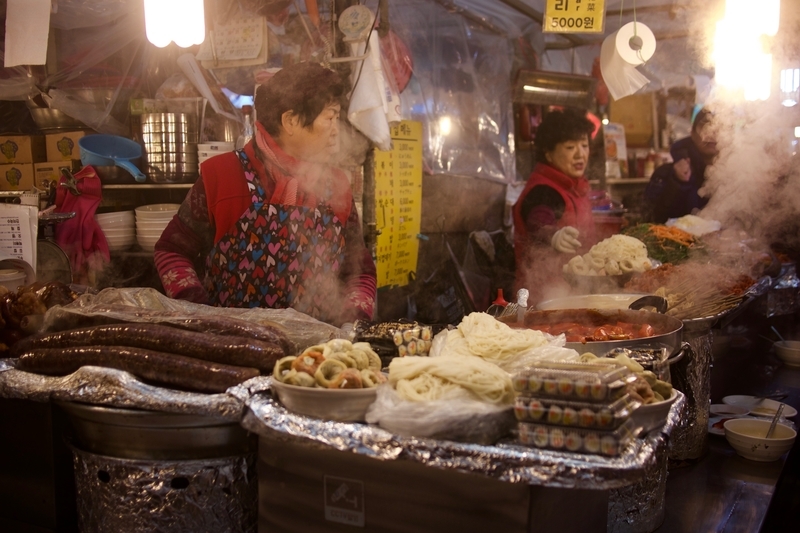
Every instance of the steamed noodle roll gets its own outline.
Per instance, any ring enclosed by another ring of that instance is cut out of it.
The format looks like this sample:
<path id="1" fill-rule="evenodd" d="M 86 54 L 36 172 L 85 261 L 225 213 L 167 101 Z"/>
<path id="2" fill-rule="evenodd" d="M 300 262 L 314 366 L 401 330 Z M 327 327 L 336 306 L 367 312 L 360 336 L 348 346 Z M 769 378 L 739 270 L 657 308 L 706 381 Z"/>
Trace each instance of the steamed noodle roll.
<path id="1" fill-rule="evenodd" d="M 509 374 L 497 366 L 478 357 L 472 356 L 443 355 L 438 357 L 411 356 L 393 359 L 389 366 L 389 381 L 403 398 L 414 401 L 427 401 L 439 399 L 452 392 L 454 386 L 467 390 L 481 401 L 494 404 L 512 404 L 514 397 L 512 382 Z"/>
<path id="2" fill-rule="evenodd" d="M 592 256 L 591 261 L 591 267 L 593 270 L 598 271 L 604 268 L 605 264 L 605 258 L 601 257 Z"/>
<path id="3" fill-rule="evenodd" d="M 623 260 L 619 262 L 619 267 L 622 273 L 625 274 L 629 273 L 634 272 L 634 265 L 631 259 L 623 259 Z"/>
<path id="4" fill-rule="evenodd" d="M 550 341 L 541 331 L 530 329 L 515 329 L 485 313 L 474 312 L 464 317 L 456 329 L 447 333 L 444 353 L 458 355 L 473 355 L 500 365 L 513 359 L 520 353 L 533 348 L 547 345 Z"/>
<path id="5" fill-rule="evenodd" d="M 612 259 L 608 259 L 605 264 L 605 270 L 607 274 L 612 275 L 618 275 L 622 273 L 619 264 L 616 260 Z"/>

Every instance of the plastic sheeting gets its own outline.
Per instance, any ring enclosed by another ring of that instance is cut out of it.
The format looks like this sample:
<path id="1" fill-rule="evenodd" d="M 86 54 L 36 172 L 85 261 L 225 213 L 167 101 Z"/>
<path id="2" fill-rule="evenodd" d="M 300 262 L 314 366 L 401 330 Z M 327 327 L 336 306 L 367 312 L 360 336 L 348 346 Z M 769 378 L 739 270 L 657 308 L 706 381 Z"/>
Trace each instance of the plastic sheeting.
<path id="1" fill-rule="evenodd" d="M 409 47 L 414 63 L 414 72 L 409 84 L 400 95 L 405 118 L 422 122 L 424 141 L 424 161 L 430 172 L 460 175 L 510 181 L 515 179 L 512 106 L 510 98 L 511 69 L 514 52 L 509 37 L 488 30 L 458 14 L 449 12 L 437 3 L 429 0 L 404 0 L 391 3 L 389 17 L 392 29 Z"/>

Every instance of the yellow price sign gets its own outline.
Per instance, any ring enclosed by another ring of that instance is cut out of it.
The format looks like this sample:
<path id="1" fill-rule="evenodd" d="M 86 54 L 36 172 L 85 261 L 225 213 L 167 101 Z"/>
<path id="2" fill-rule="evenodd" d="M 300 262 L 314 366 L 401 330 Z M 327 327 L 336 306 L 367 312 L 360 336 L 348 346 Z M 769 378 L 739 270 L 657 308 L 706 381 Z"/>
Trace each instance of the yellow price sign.
<path id="1" fill-rule="evenodd" d="M 375 168 L 376 224 L 381 233 L 377 236 L 376 249 L 377 284 L 379 288 L 391 286 L 403 286 L 409 284 L 409 272 L 416 272 L 417 266 L 421 220 L 422 156 L 422 123 L 415 121 L 403 121 L 391 128 L 392 148 L 389 152 L 375 149 Z"/>
<path id="2" fill-rule="evenodd" d="M 605 16 L 605 0 L 547 0 L 543 24 L 543 31 L 553 33 L 603 33 Z"/>

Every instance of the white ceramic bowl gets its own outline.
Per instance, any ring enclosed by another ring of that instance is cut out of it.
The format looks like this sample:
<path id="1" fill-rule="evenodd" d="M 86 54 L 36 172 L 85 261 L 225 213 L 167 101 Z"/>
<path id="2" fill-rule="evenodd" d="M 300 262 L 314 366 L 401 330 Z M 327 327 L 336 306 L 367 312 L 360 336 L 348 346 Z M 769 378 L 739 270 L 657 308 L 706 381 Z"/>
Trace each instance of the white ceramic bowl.
<path id="1" fill-rule="evenodd" d="M 770 418 L 774 416 L 781 402 L 770 399 L 763 399 L 759 401 L 757 397 L 746 395 L 731 395 L 723 398 L 723 403 L 731 405 L 735 405 L 745 407 L 750 410 L 750 415 Z M 792 418 L 797 414 L 797 410 L 790 405 L 784 404 L 784 408 L 782 416 L 786 418 Z"/>
<path id="2" fill-rule="evenodd" d="M 122 212 L 118 212 L 95 214 L 95 219 L 102 225 L 111 224 L 128 223 L 128 222 L 132 224 L 134 220 L 134 211 L 124 211 Z"/>
<path id="3" fill-rule="evenodd" d="M 149 236 L 160 236 L 163 232 L 166 226 L 159 227 L 137 227 L 135 231 L 136 235 Z"/>
<path id="4" fill-rule="evenodd" d="M 793 366 L 800 366 L 800 341 L 790 341 L 779 341 L 774 343 L 774 348 L 777 355 L 786 365 Z"/>
<path id="5" fill-rule="evenodd" d="M 168 218 L 166 217 L 153 219 L 151 218 L 137 218 L 135 225 L 138 227 L 150 228 L 165 227 L 171 220 L 174 214 Z"/>
<path id="6" fill-rule="evenodd" d="M 710 413 L 715 416 L 731 418 L 744 416 L 748 415 L 750 411 L 747 407 L 727 404 L 712 404 L 710 407 Z"/>
<path id="7" fill-rule="evenodd" d="M 780 423 L 776 425 L 773 435 L 769 440 L 765 436 L 771 424 L 771 420 L 750 418 L 738 418 L 729 420 L 724 423 L 725 436 L 729 443 L 740 456 L 756 461 L 769 462 L 777 460 L 793 446 L 797 432 L 788 426 Z"/>
<path id="8" fill-rule="evenodd" d="M 141 206 L 135 209 L 136 219 L 158 219 L 171 218 L 178 210 L 181 204 L 152 204 Z"/>
<path id="9" fill-rule="evenodd" d="M 129 235 L 133 236 L 136 232 L 135 228 L 132 226 L 128 228 L 105 228 L 101 227 L 102 230 L 106 237 L 115 236 L 125 236 Z"/>
<path id="10" fill-rule="evenodd" d="M 330 389 L 289 385 L 272 379 L 271 388 L 276 394 L 279 400 L 288 410 L 316 418 L 346 422 L 351 421 L 364 421 L 368 407 L 376 400 L 376 388 L 350 389 Z"/>
<path id="11" fill-rule="evenodd" d="M 637 426 L 641 428 L 643 432 L 648 432 L 665 425 L 671 407 L 679 397 L 684 394 L 674 388 L 671 395 L 668 399 L 661 402 L 643 405 L 639 406 L 631 415 Z"/>

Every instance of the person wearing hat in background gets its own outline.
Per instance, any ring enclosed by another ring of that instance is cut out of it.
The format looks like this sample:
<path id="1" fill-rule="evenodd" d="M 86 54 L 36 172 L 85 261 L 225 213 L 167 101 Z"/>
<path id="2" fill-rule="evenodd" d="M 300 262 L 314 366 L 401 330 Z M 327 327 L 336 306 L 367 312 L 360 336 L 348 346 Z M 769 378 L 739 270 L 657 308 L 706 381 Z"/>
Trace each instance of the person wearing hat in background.
<path id="1" fill-rule="evenodd" d="M 589 161 L 590 140 L 596 126 L 586 117 L 586 112 L 570 109 L 548 112 L 536 130 L 535 143 L 537 164 L 513 208 L 516 273 L 516 287 L 529 289 L 533 303 L 541 299 L 550 289 L 565 288 L 562 267 L 573 255 L 586 251 L 595 244 L 595 233 L 591 202 L 588 196 L 590 186 L 585 174 Z"/>
<path id="2" fill-rule="evenodd" d="M 699 211 L 708 203 L 708 198 L 700 195 L 699 191 L 705 181 L 705 172 L 708 165 L 712 163 L 718 152 L 715 132 L 712 121 L 713 115 L 709 110 L 704 108 L 698 112 L 692 124 L 691 136 L 675 141 L 670 150 L 674 162 L 662 165 L 655 170 L 644 192 L 645 221 L 662 224 L 671 218 L 676 218 Z"/>
<path id="3" fill-rule="evenodd" d="M 365 245 L 361 225 L 346 174 L 329 164 L 339 145 L 339 117 L 344 86 L 338 73 L 314 63 L 300 63 L 282 68 L 258 89 L 255 96 L 256 126 L 253 138 L 241 151 L 224 153 L 202 163 L 199 177 L 155 246 L 155 263 L 167 296 L 215 306 L 292 308 L 337 326 L 360 319 L 371 320 L 376 293 L 376 268 L 370 253 Z"/>

